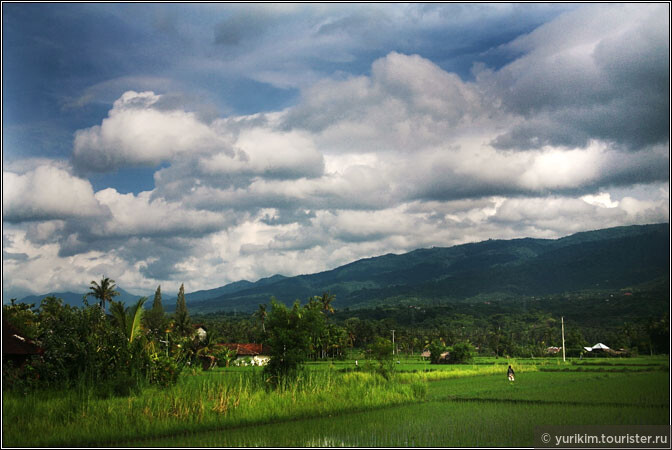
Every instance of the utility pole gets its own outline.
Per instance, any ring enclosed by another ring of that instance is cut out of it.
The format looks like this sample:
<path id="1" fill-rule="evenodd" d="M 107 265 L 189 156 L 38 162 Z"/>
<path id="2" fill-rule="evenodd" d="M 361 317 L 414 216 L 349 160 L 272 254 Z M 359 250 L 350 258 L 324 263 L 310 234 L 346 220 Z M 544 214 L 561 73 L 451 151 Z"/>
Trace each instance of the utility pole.
<path id="1" fill-rule="evenodd" d="M 395 330 L 391 330 L 392 332 L 392 337 L 393 351 L 392 353 L 394 356 L 395 352 Z"/>
<path id="2" fill-rule="evenodd" d="M 566 359 L 565 358 L 566 354 L 565 351 L 565 347 L 564 328 L 564 317 L 565 316 L 561 317 L 561 323 L 562 343 L 563 361 L 564 363 Z"/>

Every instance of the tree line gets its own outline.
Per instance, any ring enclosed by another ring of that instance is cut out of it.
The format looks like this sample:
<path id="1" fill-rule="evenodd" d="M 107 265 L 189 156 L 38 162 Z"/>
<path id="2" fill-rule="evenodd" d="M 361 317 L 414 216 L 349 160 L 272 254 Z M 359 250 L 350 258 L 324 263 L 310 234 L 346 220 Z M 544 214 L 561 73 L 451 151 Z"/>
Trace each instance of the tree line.
<path id="1" fill-rule="evenodd" d="M 147 384 L 166 386 L 174 385 L 184 367 L 190 365 L 200 356 L 198 352 L 204 343 L 195 338 L 185 300 L 184 285 L 180 286 L 176 312 L 169 316 L 163 309 L 160 285 L 156 290 L 151 307 L 145 310 L 146 297 L 129 306 L 115 300 L 119 293 L 113 280 L 104 276 L 100 282 L 91 281 L 89 291 L 83 298 L 83 307 L 75 307 L 65 304 L 62 299 L 52 296 L 45 297 L 39 305 L 18 303 L 13 298 L 9 305 L 3 305 L 3 318 L 21 333 L 21 338 L 33 340 L 41 350 L 41 354 L 32 356 L 20 364 L 3 361 L 3 387 L 24 389 L 49 387 L 68 388 L 79 385 L 93 386 L 103 395 L 126 394 Z M 89 304 L 90 299 L 96 299 L 97 303 Z"/>
<path id="2" fill-rule="evenodd" d="M 507 308 L 469 305 L 417 306 L 409 305 L 352 310 L 336 310 L 336 296 L 326 292 L 302 302 L 297 300 L 289 307 L 274 298 L 251 314 L 218 313 L 191 316 L 187 308 L 183 283 L 179 289 L 175 313 L 167 314 L 163 308 L 161 286 L 157 287 L 150 308 L 146 297 L 129 306 L 114 299 L 119 295 L 113 280 L 103 277 L 100 282 L 92 281 L 81 308 L 65 305 L 61 299 L 50 296 L 43 299 L 38 307 L 13 301 L 3 307 L 3 317 L 28 338 L 38 343 L 44 352 L 21 365 L 3 364 L 5 386 L 36 387 L 69 387 L 82 383 L 98 386 L 102 392 L 124 392 L 149 384 L 168 386 L 174 384 L 185 367 L 211 368 L 215 365 L 228 366 L 237 355 L 223 343 L 260 343 L 271 355 L 270 363 L 264 369 L 268 380 L 280 380 L 296 372 L 304 361 L 334 358 L 376 359 L 382 368 L 394 355 L 418 356 L 428 350 L 434 363 L 448 350 L 462 362 L 474 354 L 499 357 L 548 357 L 547 347 L 562 345 L 559 318 L 556 313 L 512 303 Z M 565 319 L 565 344 L 568 357 L 581 355 L 584 347 L 601 342 L 615 349 L 623 348 L 630 354 L 669 353 L 669 314 L 624 316 L 617 308 L 618 320 L 605 322 L 606 313 L 594 319 L 576 313 L 585 310 L 585 298 L 572 307 L 571 299 L 563 305 L 572 320 Z M 195 333 L 194 322 L 208 330 L 204 337 Z M 559 306 L 550 298 L 547 303 L 552 308 Z"/>

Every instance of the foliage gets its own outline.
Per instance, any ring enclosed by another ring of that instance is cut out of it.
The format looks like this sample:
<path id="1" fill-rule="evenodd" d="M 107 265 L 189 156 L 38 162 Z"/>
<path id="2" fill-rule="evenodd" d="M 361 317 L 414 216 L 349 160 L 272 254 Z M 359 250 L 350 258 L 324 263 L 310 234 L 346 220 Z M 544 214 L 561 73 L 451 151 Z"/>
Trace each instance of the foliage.
<path id="1" fill-rule="evenodd" d="M 323 312 L 325 313 L 325 316 L 330 313 L 334 313 L 335 311 L 331 303 L 335 300 L 335 295 L 333 295 L 328 292 L 324 292 L 321 297 L 317 297 L 317 300 L 321 303 Z"/>
<path id="2" fill-rule="evenodd" d="M 217 336 L 215 330 L 209 330 L 202 339 L 196 336 L 191 340 L 195 348 L 195 355 L 202 366 L 202 370 L 209 370 L 215 367 L 218 363 L 221 357 L 228 354 L 226 350 L 217 345 Z M 223 357 L 222 359 L 226 361 Z"/>
<path id="3" fill-rule="evenodd" d="M 368 351 L 372 359 L 376 361 L 376 364 L 374 370 L 386 379 L 389 379 L 394 370 L 393 351 L 393 347 L 391 341 L 381 337 L 377 337 L 374 343 L 369 346 Z"/>
<path id="4" fill-rule="evenodd" d="M 185 365 L 179 363 L 174 359 L 167 356 L 160 352 L 155 352 L 150 355 L 150 363 L 148 364 L 147 379 L 149 383 L 157 385 L 164 388 L 172 386 L 176 384 Z"/>
<path id="5" fill-rule="evenodd" d="M 265 322 L 267 315 L 267 308 L 265 304 L 260 304 L 258 309 L 256 313 L 255 313 L 262 327 L 262 332 L 265 333 L 266 331 L 265 326 Z"/>
<path id="6" fill-rule="evenodd" d="M 16 299 L 12 298 L 9 305 L 3 305 L 3 319 L 8 321 L 13 326 L 23 334 L 21 335 L 31 338 L 36 338 L 38 331 L 38 319 L 36 314 L 33 310 L 35 304 L 16 303 Z"/>
<path id="7" fill-rule="evenodd" d="M 270 361 L 264 369 L 265 374 L 272 383 L 276 384 L 286 378 L 296 376 L 298 370 L 307 357 L 321 330 L 324 326 L 324 317 L 319 310 L 308 306 L 302 308 L 297 300 L 291 309 L 279 302 L 275 298 L 271 298 L 271 310 L 267 317 L 268 331 L 267 343 L 270 347 Z"/>
<path id="8" fill-rule="evenodd" d="M 153 338 L 162 338 L 168 323 L 162 303 L 161 287 L 158 286 L 153 299 L 152 307 L 143 314 L 144 325 Z"/>
<path id="9" fill-rule="evenodd" d="M 456 343 L 449 348 L 449 362 L 451 363 L 460 364 L 469 363 L 473 361 L 475 351 L 473 346 L 467 341 L 464 341 Z"/>
<path id="10" fill-rule="evenodd" d="M 6 377 L 4 387 L 11 389 L 71 388 L 77 386 L 95 386 L 96 395 L 127 395 L 140 389 L 145 382 L 156 383 L 164 386 L 174 384 L 180 371 L 181 361 L 164 353 L 158 343 L 146 338 L 141 322 L 145 298 L 140 299 L 137 303 L 127 308 L 120 302 L 111 301 L 110 316 L 106 316 L 99 306 L 87 306 L 80 308 L 64 305 L 62 299 L 51 296 L 43 299 L 37 311 L 28 313 L 29 307 L 9 304 L 4 310 L 15 319 L 23 317 L 34 330 L 33 336 L 43 349 L 43 354 L 32 358 L 22 368 L 4 365 Z"/>
<path id="11" fill-rule="evenodd" d="M 190 336 L 193 332 L 191 325 L 191 320 L 187 309 L 184 288 L 184 284 L 182 284 L 179 290 L 177 299 L 176 310 L 174 314 L 174 325 L 175 332 L 182 336 Z"/>
<path id="12" fill-rule="evenodd" d="M 90 281 L 90 292 L 85 295 L 85 298 L 92 296 L 96 298 L 100 301 L 100 306 L 103 311 L 105 311 L 105 302 L 111 302 L 115 296 L 121 295 L 119 292 L 114 290 L 116 286 L 115 281 L 104 276 L 101 280 L 100 284 L 95 281 Z"/>
<path id="13" fill-rule="evenodd" d="M 236 350 L 230 349 L 225 347 L 221 347 L 218 351 L 216 355 L 218 362 L 224 361 L 224 367 L 229 367 L 231 363 L 236 359 L 237 355 Z"/>
<path id="14" fill-rule="evenodd" d="M 40 330 L 38 338 L 45 351 L 41 360 L 34 363 L 34 368 L 44 386 L 67 387 L 84 380 L 95 384 L 113 378 L 119 372 L 133 373 L 140 368 L 135 365 L 128 344 L 128 340 L 121 329 L 111 325 L 99 307 L 75 308 L 62 304 L 60 299 L 49 297 L 43 300 L 39 312 Z"/>
<path id="15" fill-rule="evenodd" d="M 435 364 L 440 363 L 441 355 L 447 351 L 446 346 L 440 340 L 435 340 L 429 345 L 428 349 L 430 352 L 430 363 Z"/>
<path id="16" fill-rule="evenodd" d="M 132 342 L 141 335 L 141 326 L 143 313 L 144 311 L 143 306 L 147 299 L 146 297 L 143 297 L 133 306 L 125 308 L 123 302 L 111 302 L 110 311 L 116 324 L 124 333 L 130 344 Z"/>

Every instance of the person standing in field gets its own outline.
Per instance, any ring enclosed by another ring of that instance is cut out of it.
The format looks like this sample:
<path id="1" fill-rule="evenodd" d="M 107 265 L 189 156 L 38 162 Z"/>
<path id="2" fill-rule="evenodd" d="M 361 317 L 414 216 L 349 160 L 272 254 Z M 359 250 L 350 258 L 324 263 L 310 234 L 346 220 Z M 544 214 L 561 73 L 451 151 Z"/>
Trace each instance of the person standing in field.
<path id="1" fill-rule="evenodd" d="M 509 381 L 514 381 L 515 377 L 515 373 L 510 364 L 508 367 L 507 373 Z"/>

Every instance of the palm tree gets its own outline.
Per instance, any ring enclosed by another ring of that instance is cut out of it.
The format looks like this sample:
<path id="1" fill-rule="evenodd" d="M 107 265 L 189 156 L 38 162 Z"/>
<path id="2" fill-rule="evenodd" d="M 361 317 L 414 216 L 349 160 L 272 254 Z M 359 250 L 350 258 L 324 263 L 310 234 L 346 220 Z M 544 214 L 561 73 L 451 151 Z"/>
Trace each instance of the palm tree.
<path id="1" fill-rule="evenodd" d="M 322 304 L 322 309 L 325 313 L 325 317 L 328 313 L 334 313 L 334 309 L 332 305 L 331 306 L 331 302 L 335 300 L 335 295 L 329 294 L 328 292 L 324 292 L 322 296 L 318 299 Z"/>
<path id="2" fill-rule="evenodd" d="M 262 330 L 265 334 L 265 318 L 267 317 L 266 304 L 260 304 L 256 314 L 260 321 L 262 326 Z"/>
<path id="3" fill-rule="evenodd" d="M 100 305 L 103 312 L 105 311 L 105 302 L 108 301 L 112 303 L 113 297 L 120 295 L 119 292 L 114 290 L 116 286 L 115 281 L 107 277 L 103 277 L 99 285 L 95 280 L 90 282 L 91 286 L 89 288 L 90 292 L 85 295 L 85 297 L 92 296 L 96 298 L 100 301 Z"/>
<path id="4" fill-rule="evenodd" d="M 335 296 L 327 292 L 324 292 L 321 297 L 317 297 L 318 303 L 321 304 L 321 308 L 325 315 L 325 319 L 328 325 L 328 313 L 334 313 L 334 309 L 331 303 L 335 298 Z M 330 339 L 330 329 L 327 325 L 326 330 L 326 335 L 324 340 L 324 344 L 322 348 L 322 357 L 326 356 L 326 347 Z"/>

